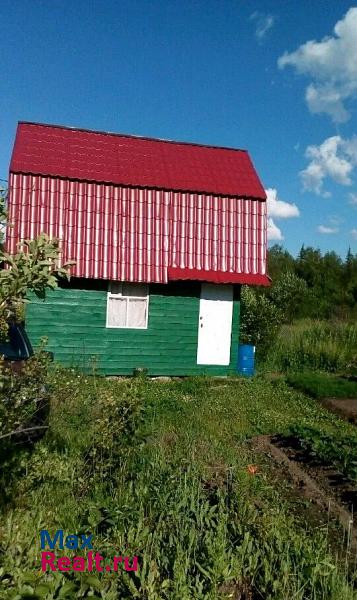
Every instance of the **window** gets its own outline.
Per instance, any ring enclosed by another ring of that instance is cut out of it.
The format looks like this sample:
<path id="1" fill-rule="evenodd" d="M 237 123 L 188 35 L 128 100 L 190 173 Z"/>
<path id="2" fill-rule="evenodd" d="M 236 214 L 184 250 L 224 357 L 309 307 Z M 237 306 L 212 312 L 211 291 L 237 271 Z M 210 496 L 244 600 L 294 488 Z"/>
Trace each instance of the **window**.
<path id="1" fill-rule="evenodd" d="M 126 283 L 110 282 L 107 303 L 107 321 L 106 326 L 110 328 L 129 328 L 146 329 L 148 318 L 148 285 L 139 283 Z"/>

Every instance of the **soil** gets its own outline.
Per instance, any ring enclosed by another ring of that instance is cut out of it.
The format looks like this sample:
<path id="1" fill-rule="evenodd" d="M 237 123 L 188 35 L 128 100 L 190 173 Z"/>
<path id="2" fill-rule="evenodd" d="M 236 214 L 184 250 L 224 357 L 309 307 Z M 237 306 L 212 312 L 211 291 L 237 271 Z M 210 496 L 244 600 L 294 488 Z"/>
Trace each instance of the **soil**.
<path id="1" fill-rule="evenodd" d="M 249 581 L 244 581 L 223 584 L 219 589 L 219 593 L 223 595 L 225 599 L 226 598 L 230 598 L 232 600 L 253 600 L 258 597 L 254 592 L 252 587 Z M 261 596 L 259 593 L 259 599 Z"/>
<path id="2" fill-rule="evenodd" d="M 319 511 L 324 513 L 327 518 L 334 518 L 339 522 L 345 531 L 346 537 L 350 538 L 350 548 L 357 551 L 357 519 L 354 523 L 354 516 L 357 506 L 357 489 L 355 484 L 332 466 L 319 462 L 299 448 L 297 441 L 293 437 L 285 438 L 281 436 L 259 436 L 251 442 L 255 449 L 272 459 L 284 472 L 292 482 L 298 494 L 316 505 Z"/>
<path id="3" fill-rule="evenodd" d="M 320 401 L 322 405 L 352 423 L 357 424 L 357 398 L 322 398 Z"/>

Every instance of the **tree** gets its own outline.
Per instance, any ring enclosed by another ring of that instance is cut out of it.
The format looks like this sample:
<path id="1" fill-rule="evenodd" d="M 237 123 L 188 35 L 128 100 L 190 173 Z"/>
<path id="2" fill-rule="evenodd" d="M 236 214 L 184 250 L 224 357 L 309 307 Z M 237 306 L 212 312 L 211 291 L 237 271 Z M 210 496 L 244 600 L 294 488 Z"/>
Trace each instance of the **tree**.
<path id="1" fill-rule="evenodd" d="M 296 272 L 298 276 L 304 279 L 309 287 L 320 286 L 324 275 L 323 262 L 321 253 L 319 249 L 315 249 L 311 247 L 306 248 L 302 246 L 296 262 Z"/>
<path id="2" fill-rule="evenodd" d="M 16 255 L 11 255 L 4 251 L 0 243 L 0 338 L 6 338 L 9 322 L 24 320 L 24 307 L 27 300 L 27 293 L 32 292 L 43 299 L 47 289 L 57 287 L 59 278 L 64 277 L 69 278 L 68 268 L 72 263 L 68 263 L 60 267 L 59 262 L 60 253 L 58 240 L 51 239 L 44 232 L 34 240 L 26 240 L 19 246 Z M 0 440 L 8 444 L 13 435 L 23 432 L 24 427 L 39 410 L 39 404 L 48 365 L 41 354 L 29 359 L 20 374 L 15 377 L 0 358 Z M 6 221 L 6 215 L 5 206 L 6 194 L 2 193 L 0 197 L 0 225 L 4 225 Z M 42 428 L 37 426 L 29 430 Z"/>
<path id="3" fill-rule="evenodd" d="M 69 278 L 68 268 L 72 263 L 68 263 L 59 268 L 58 264 L 59 253 L 59 245 L 57 240 L 51 240 L 46 234 L 42 234 L 34 240 L 26 240 L 20 245 L 17 253 L 13 256 L 0 249 L 0 263 L 2 267 L 0 271 L 0 326 L 2 331 L 7 328 L 8 321 L 22 321 L 24 316 L 24 306 L 27 301 L 26 297 L 28 293 L 32 291 L 39 297 L 44 298 L 47 288 L 54 289 L 58 284 L 58 278 L 63 277 Z"/>
<path id="4" fill-rule="evenodd" d="M 257 346 L 258 353 L 264 352 L 273 340 L 280 326 L 282 319 L 282 315 L 280 310 L 266 295 L 257 294 L 253 288 L 246 286 L 242 286 L 241 299 L 241 317 L 240 338 L 242 343 L 252 344 Z"/>
<path id="5" fill-rule="evenodd" d="M 283 319 L 286 322 L 290 322 L 301 315 L 302 309 L 308 294 L 308 289 L 305 280 L 299 277 L 293 272 L 286 271 L 282 273 L 270 291 L 269 298 L 280 311 Z"/>
<path id="6" fill-rule="evenodd" d="M 268 271 L 269 275 L 272 279 L 273 283 L 282 273 L 295 271 L 295 261 L 292 255 L 280 245 L 274 244 L 268 251 Z"/>
<path id="7" fill-rule="evenodd" d="M 354 256 L 349 247 L 344 267 L 343 280 L 345 292 L 345 297 L 347 305 L 351 307 L 355 306 L 357 302 L 357 254 Z"/>
<path id="8" fill-rule="evenodd" d="M 59 262 L 60 253 L 58 240 L 49 238 L 44 232 L 34 240 L 26 240 L 19 245 L 16 255 L 11 255 L 4 251 L 2 244 L 6 225 L 11 228 L 11 224 L 7 224 L 6 201 L 6 190 L 0 190 L 0 334 L 6 334 L 8 321 L 16 321 L 23 320 L 24 314 L 24 306 L 27 301 L 26 297 L 29 292 L 33 292 L 38 296 L 44 299 L 47 287 L 53 289 L 58 286 L 58 279 L 64 277 L 69 279 L 68 267 L 74 263 L 69 262 L 60 267 Z"/>

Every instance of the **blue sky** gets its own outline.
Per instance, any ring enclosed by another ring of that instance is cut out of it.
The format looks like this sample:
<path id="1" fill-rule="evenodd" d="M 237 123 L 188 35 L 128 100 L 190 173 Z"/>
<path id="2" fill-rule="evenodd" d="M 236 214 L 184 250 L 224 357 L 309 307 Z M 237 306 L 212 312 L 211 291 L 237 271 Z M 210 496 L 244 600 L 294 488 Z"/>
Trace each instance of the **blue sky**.
<path id="1" fill-rule="evenodd" d="M 349 246 L 357 252 L 357 9 L 349 2 L 322 1 L 184 0 L 74 0 L 2 0 L 0 4 L 1 35 L 0 48 L 2 91 L 0 98 L 0 178 L 6 178 L 17 120 L 27 120 L 244 148 L 248 149 L 265 187 L 269 191 L 270 243 L 279 242 L 295 255 L 302 243 L 345 255 Z"/>

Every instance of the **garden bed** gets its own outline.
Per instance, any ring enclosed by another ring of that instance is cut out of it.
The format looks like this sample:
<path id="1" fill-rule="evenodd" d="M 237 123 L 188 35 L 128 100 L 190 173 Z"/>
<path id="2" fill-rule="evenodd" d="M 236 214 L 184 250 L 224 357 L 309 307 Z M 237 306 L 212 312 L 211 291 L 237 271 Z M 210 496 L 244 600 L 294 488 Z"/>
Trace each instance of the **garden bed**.
<path id="1" fill-rule="evenodd" d="M 255 449 L 262 452 L 280 466 L 295 486 L 298 494 L 302 495 L 340 523 L 348 536 L 350 549 L 357 550 L 357 520 L 355 516 L 357 507 L 357 487 L 355 481 L 347 476 L 334 465 L 312 454 L 307 447 L 302 447 L 300 439 L 294 436 L 274 435 L 276 436 L 262 435 L 253 439 L 252 444 Z"/>
<path id="2" fill-rule="evenodd" d="M 320 400 L 321 404 L 333 412 L 344 418 L 350 422 L 356 425 L 357 423 L 357 398 L 343 398 L 327 397 Z"/>
<path id="3" fill-rule="evenodd" d="M 326 398 L 357 399 L 357 382 L 355 378 L 351 376 L 339 376 L 329 373 L 304 371 L 300 373 L 291 373 L 286 376 L 286 382 L 292 387 L 307 394 L 312 397 L 318 399 Z"/>

